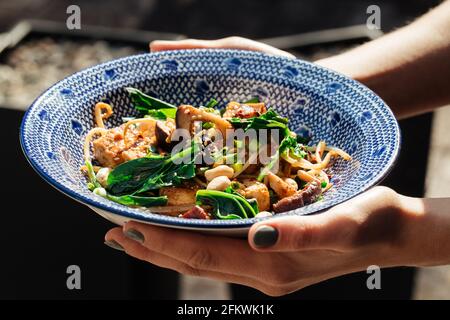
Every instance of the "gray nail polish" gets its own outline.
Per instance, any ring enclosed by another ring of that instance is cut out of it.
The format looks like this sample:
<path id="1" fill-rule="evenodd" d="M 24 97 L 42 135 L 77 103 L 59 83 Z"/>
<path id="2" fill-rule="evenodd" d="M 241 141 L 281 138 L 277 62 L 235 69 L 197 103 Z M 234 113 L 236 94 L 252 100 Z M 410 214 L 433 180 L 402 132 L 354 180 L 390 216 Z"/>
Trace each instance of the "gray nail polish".
<path id="1" fill-rule="evenodd" d="M 119 243 L 114 240 L 108 240 L 103 243 L 108 246 L 109 246 L 109 247 L 120 251 L 124 251 L 124 249 Z"/>
<path id="2" fill-rule="evenodd" d="M 134 229 L 129 229 L 125 232 L 125 236 L 131 239 L 141 243 L 144 243 L 145 237 L 144 239 L 144 235 L 140 232 Z"/>
<path id="3" fill-rule="evenodd" d="M 264 226 L 259 227 L 256 231 L 253 238 L 253 242 L 257 247 L 264 248 L 272 246 L 277 242 L 278 238 L 278 233 L 277 229 L 273 228 L 274 227 L 264 225 Z"/>

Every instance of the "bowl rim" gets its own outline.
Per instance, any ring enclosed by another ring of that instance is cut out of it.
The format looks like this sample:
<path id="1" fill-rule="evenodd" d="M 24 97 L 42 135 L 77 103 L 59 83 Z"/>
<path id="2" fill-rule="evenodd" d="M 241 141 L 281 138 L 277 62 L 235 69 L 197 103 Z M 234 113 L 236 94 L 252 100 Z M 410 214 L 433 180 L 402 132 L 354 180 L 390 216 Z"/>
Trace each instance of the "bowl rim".
<path id="1" fill-rule="evenodd" d="M 236 49 L 186 49 L 155 52 L 137 54 L 111 60 L 82 69 L 63 78 L 44 90 L 31 104 L 25 113 L 22 119 L 19 130 L 19 139 L 22 150 L 27 160 L 31 166 L 46 182 L 59 191 L 78 202 L 89 207 L 94 207 L 118 215 L 139 220 L 145 223 L 153 223 L 161 225 L 179 227 L 193 229 L 239 229 L 248 228 L 257 222 L 269 219 L 290 216 L 295 216 L 315 214 L 322 212 L 347 201 L 357 196 L 382 182 L 391 171 L 397 162 L 399 157 L 401 146 L 402 137 L 398 122 L 395 117 L 391 109 L 386 102 L 369 88 L 363 84 L 347 76 L 336 71 L 299 58 L 293 58 L 268 54 L 262 52 Z M 392 156 L 382 170 L 367 184 L 351 195 L 343 199 L 339 199 L 333 204 L 325 208 L 321 208 L 316 211 L 307 213 L 300 213 L 295 211 L 296 209 L 281 213 L 271 217 L 261 218 L 252 218 L 237 220 L 226 220 L 219 224 L 215 223 L 210 223 L 216 220 L 196 220 L 195 225 L 190 219 L 186 219 L 161 215 L 153 213 L 152 215 L 139 215 L 134 212 L 128 211 L 126 205 L 121 208 L 109 207 L 68 188 L 64 184 L 57 181 L 44 171 L 37 161 L 30 156 L 29 151 L 26 146 L 24 130 L 29 118 L 31 111 L 48 92 L 61 83 L 74 76 L 89 70 L 121 61 L 143 58 L 151 55 L 156 57 L 167 55 L 168 51 L 172 54 L 181 53 L 187 53 L 204 52 L 212 54 L 219 52 L 224 52 L 249 55 L 253 55 L 265 58 L 276 59 L 281 61 L 301 63 L 316 69 L 321 69 L 333 75 L 344 79 L 353 86 L 355 86 L 369 94 L 370 97 L 377 99 L 384 110 L 391 118 L 395 120 L 395 132 L 396 138 Z"/>

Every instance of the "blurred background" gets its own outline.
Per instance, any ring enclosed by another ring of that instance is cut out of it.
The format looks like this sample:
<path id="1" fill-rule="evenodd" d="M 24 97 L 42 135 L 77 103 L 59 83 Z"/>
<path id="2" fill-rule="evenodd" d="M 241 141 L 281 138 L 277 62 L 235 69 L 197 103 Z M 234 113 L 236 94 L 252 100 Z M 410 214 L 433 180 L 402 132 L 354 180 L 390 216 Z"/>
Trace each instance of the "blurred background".
<path id="1" fill-rule="evenodd" d="M 249 288 L 189 277 L 179 277 L 176 273 L 151 266 L 126 256 L 103 245 L 103 235 L 112 225 L 78 203 L 62 195 L 41 180 L 24 159 L 18 141 L 18 130 L 23 113 L 40 92 L 67 75 L 86 67 L 119 57 L 148 51 L 148 42 L 154 39 L 179 39 L 188 37 L 212 39 L 232 35 L 237 35 L 263 41 L 289 51 L 304 59 L 312 61 L 344 51 L 406 24 L 440 2 L 429 0 L 392 1 L 272 0 L 114 0 L 82 1 L 52 0 L 0 0 L 0 133 L 4 136 L 1 163 L 3 171 L 2 196 L 10 205 L 1 211 L 3 226 L 0 235 L 3 254 L 0 270 L 0 299 L 94 299 L 98 298 L 127 299 L 203 298 L 207 299 L 268 298 Z M 383 183 L 408 196 L 450 196 L 450 167 L 441 164 L 450 161 L 450 144 L 447 127 L 450 120 L 450 108 L 443 108 L 436 112 L 402 121 L 403 145 L 399 163 Z M 283 299 L 337 298 L 394 299 L 450 299 L 450 274 L 448 266 L 428 269 L 398 268 L 382 270 L 382 290 L 366 290 L 367 273 L 359 273 L 330 280 L 289 295 Z M 82 290 L 68 290 L 66 286 L 66 268 L 71 264 L 79 265 L 82 273 Z M 366 8 L 374 3 L 381 8 L 381 30 L 369 31 L 365 25 L 367 17 Z M 67 30 L 67 6 L 75 4 L 81 8 L 81 30 Z M 436 172 L 439 165 L 440 179 L 431 179 L 426 172 Z"/>

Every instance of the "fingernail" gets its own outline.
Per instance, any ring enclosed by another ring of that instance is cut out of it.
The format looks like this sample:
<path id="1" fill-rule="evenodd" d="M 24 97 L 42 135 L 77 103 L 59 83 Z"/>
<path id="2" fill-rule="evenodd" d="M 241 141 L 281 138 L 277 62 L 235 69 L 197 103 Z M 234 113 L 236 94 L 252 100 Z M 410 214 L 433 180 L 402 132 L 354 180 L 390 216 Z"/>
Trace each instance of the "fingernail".
<path id="1" fill-rule="evenodd" d="M 129 230 L 125 231 L 125 236 L 131 239 L 141 243 L 144 243 L 145 237 L 144 239 L 144 235 L 140 232 L 134 229 L 127 229 Z"/>
<path id="2" fill-rule="evenodd" d="M 258 228 L 255 233 L 253 239 L 253 243 L 254 243 L 256 247 L 264 248 L 272 246 L 277 242 L 278 236 L 278 230 L 270 226 L 264 225 Z"/>
<path id="3" fill-rule="evenodd" d="M 103 243 L 106 245 L 112 248 L 120 251 L 124 251 L 124 249 L 119 243 L 114 240 L 107 240 Z"/>

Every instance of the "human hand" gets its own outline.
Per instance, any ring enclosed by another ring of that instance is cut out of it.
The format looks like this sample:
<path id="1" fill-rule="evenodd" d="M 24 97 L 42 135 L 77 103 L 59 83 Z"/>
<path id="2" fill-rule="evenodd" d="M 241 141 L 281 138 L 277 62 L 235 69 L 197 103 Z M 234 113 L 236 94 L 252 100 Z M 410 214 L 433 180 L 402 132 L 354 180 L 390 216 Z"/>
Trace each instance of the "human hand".
<path id="1" fill-rule="evenodd" d="M 201 48 L 216 49 L 237 49 L 255 51 L 263 52 L 269 54 L 282 56 L 290 58 L 295 58 L 295 56 L 287 52 L 268 45 L 263 43 L 240 37 L 233 36 L 215 40 L 208 40 L 188 39 L 173 41 L 169 41 L 157 40 L 150 43 L 150 49 L 152 52 L 184 49 L 197 49 Z"/>
<path id="2" fill-rule="evenodd" d="M 349 201 L 320 214 L 309 216 L 292 216 L 269 219 L 253 225 L 248 234 L 248 241 L 240 239 L 212 236 L 181 230 L 157 227 L 134 222 L 127 223 L 122 227 L 117 227 L 110 230 L 105 237 L 108 245 L 125 251 L 129 255 L 162 267 L 172 269 L 184 274 L 206 277 L 253 287 L 269 295 L 280 296 L 330 278 L 349 273 L 364 270 L 369 266 L 374 264 L 383 267 L 415 264 L 422 254 L 415 251 L 420 250 L 425 258 L 425 253 L 415 240 L 420 238 L 422 230 L 412 225 L 427 225 L 420 222 L 420 205 L 416 204 L 414 199 L 404 197 L 385 187 L 377 187 Z M 408 203 L 409 210 L 405 210 L 405 203 Z"/>

